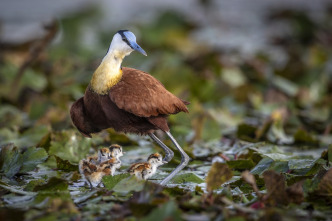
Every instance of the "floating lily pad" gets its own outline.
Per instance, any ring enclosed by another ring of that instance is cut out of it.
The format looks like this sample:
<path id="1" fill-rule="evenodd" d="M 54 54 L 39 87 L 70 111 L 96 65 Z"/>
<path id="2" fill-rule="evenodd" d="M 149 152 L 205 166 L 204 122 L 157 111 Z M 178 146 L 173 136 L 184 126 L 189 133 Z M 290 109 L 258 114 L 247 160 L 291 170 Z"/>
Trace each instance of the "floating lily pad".
<path id="1" fill-rule="evenodd" d="M 146 181 L 142 180 L 138 180 L 135 176 L 131 176 L 121 180 L 113 187 L 113 191 L 118 192 L 122 194 L 124 194 L 128 193 L 132 191 L 141 191 L 144 187 L 144 185 Z M 109 185 L 112 186 L 112 184 Z"/>
<path id="2" fill-rule="evenodd" d="M 185 173 L 177 175 L 170 181 L 170 182 L 174 184 L 178 184 L 193 183 L 198 183 L 196 184 L 204 183 L 204 180 L 199 177 L 194 173 Z"/>
<path id="3" fill-rule="evenodd" d="M 20 170 L 21 173 L 28 172 L 34 170 L 38 164 L 42 163 L 48 158 L 48 154 L 46 153 L 45 149 L 41 148 L 29 147 L 23 154 L 23 164 Z"/>
<path id="4" fill-rule="evenodd" d="M 104 176 L 103 179 L 102 178 L 104 184 L 107 189 L 112 190 L 116 185 L 118 183 L 122 180 L 129 177 L 131 175 L 128 173 L 123 173 L 125 174 L 120 174 L 112 176 L 111 175 L 107 176 Z"/>
<path id="5" fill-rule="evenodd" d="M 184 220 L 181 218 L 181 214 L 178 208 L 176 203 L 174 201 L 170 201 L 157 208 L 151 212 L 148 216 L 141 220 L 147 221 L 164 220 L 170 220 L 177 221 Z"/>
<path id="6" fill-rule="evenodd" d="M 0 154 L 0 170 L 5 176 L 10 178 L 17 174 L 21 168 L 23 164 L 23 157 L 20 152 L 18 148 L 12 144 L 7 144 L 9 145 L 2 146 Z"/>
<path id="7" fill-rule="evenodd" d="M 249 159 L 250 160 L 246 159 L 239 159 L 237 160 L 231 160 L 226 162 L 229 167 L 230 168 L 238 170 L 248 170 L 254 167 L 255 165 L 253 161 Z"/>
<path id="8" fill-rule="evenodd" d="M 78 165 L 75 165 L 71 163 L 67 160 L 64 160 L 59 157 L 55 155 L 54 156 L 56 160 L 57 168 L 57 169 L 62 170 L 67 172 L 72 171 L 78 171 Z"/>

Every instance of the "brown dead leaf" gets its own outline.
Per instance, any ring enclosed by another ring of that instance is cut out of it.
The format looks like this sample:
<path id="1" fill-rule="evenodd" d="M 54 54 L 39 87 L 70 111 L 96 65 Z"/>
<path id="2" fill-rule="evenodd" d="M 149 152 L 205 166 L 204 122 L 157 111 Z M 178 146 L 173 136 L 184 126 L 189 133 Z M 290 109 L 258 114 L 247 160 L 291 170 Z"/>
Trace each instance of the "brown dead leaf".
<path id="1" fill-rule="evenodd" d="M 326 173 L 319 184 L 318 189 L 318 195 L 319 195 L 327 199 L 331 202 L 332 202 L 332 168 L 330 168 Z"/>
<path id="2" fill-rule="evenodd" d="M 241 176 L 244 181 L 251 185 L 253 189 L 259 197 L 261 197 L 261 193 L 260 193 L 256 183 L 256 180 L 253 174 L 252 174 L 247 170 L 243 172 L 242 172 Z"/>
<path id="3" fill-rule="evenodd" d="M 303 183 L 304 182 L 300 181 L 288 187 L 287 186 L 286 192 L 288 197 L 288 201 L 294 203 L 298 204 L 302 203 L 304 199 L 303 189 L 302 185 Z"/>
<path id="4" fill-rule="evenodd" d="M 282 204 L 284 205 L 288 203 L 288 198 L 286 192 L 286 184 L 283 175 L 277 173 L 273 171 L 269 170 L 264 172 L 263 175 L 264 180 L 267 191 L 266 199 L 268 204 L 273 205 Z"/>
<path id="5" fill-rule="evenodd" d="M 215 162 L 212 166 L 206 178 L 207 188 L 208 191 L 212 191 L 220 186 L 227 181 L 232 178 L 232 171 L 227 165 L 227 164 Z"/>

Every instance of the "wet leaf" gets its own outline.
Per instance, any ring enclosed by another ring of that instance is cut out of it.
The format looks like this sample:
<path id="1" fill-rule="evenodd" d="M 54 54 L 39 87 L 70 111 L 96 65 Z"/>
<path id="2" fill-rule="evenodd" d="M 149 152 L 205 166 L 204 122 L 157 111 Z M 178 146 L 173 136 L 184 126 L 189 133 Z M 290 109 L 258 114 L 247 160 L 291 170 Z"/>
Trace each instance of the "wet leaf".
<path id="1" fill-rule="evenodd" d="M 259 174 L 259 175 L 263 173 L 264 171 L 268 170 L 268 169 L 274 161 L 270 158 L 263 158 L 250 172 L 253 174 Z"/>
<path id="2" fill-rule="evenodd" d="M 31 171 L 35 169 L 37 165 L 44 162 L 48 157 L 48 156 L 45 150 L 42 148 L 29 147 L 23 154 L 23 164 L 20 170 L 20 173 L 23 173 Z"/>
<path id="3" fill-rule="evenodd" d="M 226 161 L 226 162 L 229 167 L 229 168 L 238 170 L 242 171 L 240 170 L 247 170 L 253 168 L 255 165 L 253 161 L 252 160 L 242 159 L 237 159 L 239 160 L 234 160 Z"/>
<path id="4" fill-rule="evenodd" d="M 294 142 L 297 143 L 301 144 L 318 145 L 319 143 L 318 139 L 317 141 L 311 134 L 310 135 L 307 131 L 300 129 L 294 134 Z"/>
<path id="5" fill-rule="evenodd" d="M 126 194 L 132 191 L 141 191 L 144 187 L 146 181 L 142 180 L 138 180 L 135 176 L 131 176 L 126 178 L 125 178 L 121 180 L 113 187 L 113 191 L 118 192 L 122 194 Z"/>
<path id="6" fill-rule="evenodd" d="M 46 183 L 47 182 L 43 179 L 38 179 L 34 180 L 31 180 L 26 186 L 24 190 L 27 191 L 33 191 L 33 190 L 36 186 L 40 186 Z"/>
<path id="7" fill-rule="evenodd" d="M 117 184 L 122 180 L 129 177 L 131 175 L 128 173 L 123 173 L 125 174 L 120 174 L 112 176 L 111 175 L 107 176 L 104 176 L 102 180 L 105 186 L 108 190 L 112 190 L 116 185 Z"/>
<path id="8" fill-rule="evenodd" d="M 45 184 L 36 186 L 34 189 L 34 191 L 40 191 L 53 192 L 64 191 L 68 190 L 68 186 L 67 181 L 64 180 L 59 178 L 53 177 Z"/>
<path id="9" fill-rule="evenodd" d="M 19 172 L 23 164 L 23 157 L 20 152 L 18 148 L 13 144 L 9 144 L 1 147 L 0 158 L 0 170 L 6 177 L 10 178 L 12 177 Z"/>
<path id="10" fill-rule="evenodd" d="M 199 177 L 194 173 L 185 173 L 177 175 L 171 180 L 171 183 L 177 184 L 194 183 L 204 183 L 204 180 Z"/>
<path id="11" fill-rule="evenodd" d="M 233 175 L 232 172 L 226 164 L 215 162 L 217 163 L 212 164 L 212 166 L 206 178 L 207 190 L 209 191 L 213 191 L 213 190 L 218 188 L 224 183 L 230 179 L 231 179 Z"/>
<path id="12" fill-rule="evenodd" d="M 71 163 L 78 163 L 81 159 L 85 158 L 91 146 L 91 144 L 92 140 L 84 137 L 77 132 L 78 131 L 70 130 L 64 130 L 64 131 L 52 133 L 51 138 L 51 145 L 49 150 L 49 154 L 51 155 L 55 155 L 59 157 L 64 160 L 68 160 Z"/>
<path id="13" fill-rule="evenodd" d="M 55 155 L 54 156 L 56 160 L 57 168 L 58 170 L 62 170 L 67 172 L 74 171 L 78 171 L 78 166 L 77 164 L 75 165 L 71 163 L 67 160 L 64 160 L 59 157 Z"/>
<path id="14" fill-rule="evenodd" d="M 162 220 L 171 220 L 178 221 L 183 220 L 181 217 L 181 213 L 178 208 L 176 202 L 175 202 L 171 200 L 171 201 L 168 202 L 159 207 L 152 211 L 148 216 L 141 220 L 147 221 Z"/>
<path id="15" fill-rule="evenodd" d="M 251 125 L 247 124 L 239 124 L 237 130 L 237 134 L 236 134 L 238 138 L 246 141 L 253 142 L 255 141 L 257 128 Z"/>

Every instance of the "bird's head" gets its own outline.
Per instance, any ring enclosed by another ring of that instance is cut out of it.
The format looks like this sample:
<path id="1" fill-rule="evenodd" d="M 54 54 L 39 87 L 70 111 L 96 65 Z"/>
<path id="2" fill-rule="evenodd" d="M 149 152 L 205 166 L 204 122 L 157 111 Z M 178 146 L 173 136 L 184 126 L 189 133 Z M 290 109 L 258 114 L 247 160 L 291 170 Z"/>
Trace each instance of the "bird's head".
<path id="1" fill-rule="evenodd" d="M 116 144 L 112 144 L 109 148 L 110 153 L 111 157 L 118 158 L 122 156 L 123 156 L 124 152 L 123 153 L 122 148 L 121 146 Z"/>
<path id="2" fill-rule="evenodd" d="M 101 162 L 108 160 L 110 158 L 110 154 L 111 154 L 109 149 L 107 148 L 102 148 L 98 150 L 98 161 Z"/>
<path id="3" fill-rule="evenodd" d="M 110 51 L 111 50 L 123 57 L 129 55 L 131 52 L 136 51 L 137 51 L 146 56 L 147 56 L 146 52 L 136 43 L 136 36 L 131 32 L 127 30 L 119 30 L 114 36 L 111 43 L 110 47 Z"/>
<path id="4" fill-rule="evenodd" d="M 148 158 L 148 162 L 152 165 L 159 166 L 164 164 L 165 163 L 162 159 L 162 155 L 158 154 L 160 153 L 154 153 L 156 154 L 151 154 Z"/>

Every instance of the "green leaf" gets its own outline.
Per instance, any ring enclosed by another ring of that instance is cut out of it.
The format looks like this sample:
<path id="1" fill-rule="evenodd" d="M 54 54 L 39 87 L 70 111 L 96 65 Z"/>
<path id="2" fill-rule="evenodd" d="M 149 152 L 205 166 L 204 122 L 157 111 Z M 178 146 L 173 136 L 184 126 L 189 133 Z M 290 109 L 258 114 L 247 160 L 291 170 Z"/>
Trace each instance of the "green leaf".
<path id="1" fill-rule="evenodd" d="M 164 204 L 158 208 L 154 209 L 148 216 L 142 219 L 142 221 L 148 221 L 163 220 L 167 220 L 178 221 L 183 220 L 181 217 L 181 213 L 179 209 L 178 210 L 178 205 L 172 200 Z"/>
<path id="2" fill-rule="evenodd" d="M 287 161 L 275 161 L 270 165 L 271 166 L 267 169 L 272 170 L 276 172 L 284 172 L 284 173 L 288 171 L 289 170 L 288 163 Z"/>
<path id="3" fill-rule="evenodd" d="M 42 148 L 29 147 L 23 154 L 23 165 L 20 170 L 21 173 L 28 172 L 34 170 L 37 165 L 44 162 L 48 157 L 48 156 L 45 150 Z"/>
<path id="4" fill-rule="evenodd" d="M 12 177 L 19 172 L 23 164 L 23 158 L 18 148 L 13 144 L 9 144 L 1 147 L 0 158 L 0 170 L 6 177 L 10 178 Z"/>
<path id="5" fill-rule="evenodd" d="M 171 183 L 178 184 L 182 184 L 191 182 L 192 183 L 198 183 L 196 184 L 204 183 L 204 180 L 197 176 L 196 174 L 192 173 L 183 173 L 185 174 L 180 174 L 175 176 L 171 181 Z"/>
<path id="6" fill-rule="evenodd" d="M 236 134 L 238 138 L 247 141 L 252 142 L 256 141 L 256 132 L 257 128 L 251 125 L 242 123 L 243 124 L 238 125 L 237 131 Z"/>
<path id="7" fill-rule="evenodd" d="M 59 178 L 53 177 L 45 184 L 36 186 L 34 189 L 34 191 L 46 191 L 51 192 L 64 191 L 68 190 L 68 185 L 67 181 Z"/>
<path id="8" fill-rule="evenodd" d="M 297 143 L 302 144 L 315 145 L 319 145 L 319 141 L 316 139 L 310 134 L 306 131 L 302 129 L 299 129 L 294 135 L 294 142 Z"/>
<path id="9" fill-rule="evenodd" d="M 259 175 L 261 174 L 269 168 L 274 161 L 270 158 L 263 158 L 250 172 L 250 173 L 255 174 L 259 174 Z"/>
<path id="10" fill-rule="evenodd" d="M 71 202 L 71 197 L 68 189 L 68 185 L 67 181 L 59 178 L 53 177 L 45 184 L 39 185 L 38 185 L 34 187 L 33 191 L 38 193 L 36 197 L 36 203 L 41 203 L 44 199 L 49 197 L 54 198 L 60 198 L 63 200 L 70 200 Z"/>
<path id="11" fill-rule="evenodd" d="M 213 164 L 206 178 L 207 188 L 208 191 L 212 191 L 215 189 L 219 188 L 222 184 L 231 179 L 233 175 L 231 169 L 226 165 L 228 164 L 220 163 L 217 162 Z"/>
<path id="12" fill-rule="evenodd" d="M 118 192 L 124 194 L 126 194 L 132 191 L 138 191 L 136 192 L 143 190 L 144 186 L 144 185 L 146 181 L 142 180 L 138 180 L 135 176 L 131 176 L 123 179 L 119 182 L 113 187 L 113 191 Z"/>
<path id="13" fill-rule="evenodd" d="M 78 163 L 81 159 L 85 158 L 87 153 L 88 153 L 91 146 L 92 140 L 92 139 L 87 138 L 83 137 L 80 133 L 75 130 L 64 130 L 64 131 L 53 133 L 51 135 L 51 145 L 49 151 L 49 155 L 56 155 L 62 159 L 67 160 L 71 163 Z"/>
<path id="14" fill-rule="evenodd" d="M 21 133 L 16 129 L 17 130 L 12 130 L 8 128 L 4 128 L 0 129 L 0 144 L 14 143 L 17 147 L 21 148 L 24 147 L 28 147 L 35 146 L 40 139 L 46 134 L 48 133 L 48 127 L 44 125 L 40 125 L 42 126 L 35 126 L 28 129 Z"/>
<path id="15" fill-rule="evenodd" d="M 122 180 L 129 177 L 131 175 L 128 173 L 122 173 L 124 174 L 113 175 L 115 176 L 107 175 L 109 176 L 104 176 L 102 180 L 105 186 L 108 190 L 112 190 L 116 185 L 118 183 Z"/>
<path id="16" fill-rule="evenodd" d="M 248 170 L 254 167 L 255 165 L 253 161 L 251 160 L 243 159 L 240 159 L 236 160 L 231 160 L 226 162 L 229 167 L 229 168 L 239 170 Z"/>
<path id="17" fill-rule="evenodd" d="M 55 155 L 54 156 L 56 160 L 57 168 L 57 169 L 62 170 L 67 172 L 74 171 L 78 171 L 78 165 L 71 164 L 68 160 L 64 160 L 59 157 Z"/>

